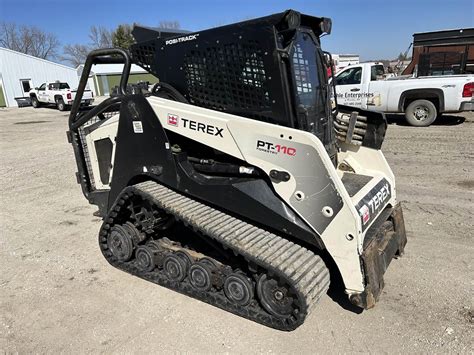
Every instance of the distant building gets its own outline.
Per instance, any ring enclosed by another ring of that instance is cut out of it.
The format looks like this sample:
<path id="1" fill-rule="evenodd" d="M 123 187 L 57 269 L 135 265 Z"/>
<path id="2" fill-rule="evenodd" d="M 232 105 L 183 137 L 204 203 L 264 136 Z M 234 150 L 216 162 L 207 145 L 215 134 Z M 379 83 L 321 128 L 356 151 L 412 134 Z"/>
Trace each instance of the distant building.
<path id="1" fill-rule="evenodd" d="M 109 96 L 114 87 L 119 85 L 121 76 L 123 69 L 123 64 L 97 64 L 92 66 L 91 72 L 89 76 L 88 85 L 89 89 L 93 91 L 94 96 Z M 128 83 L 136 83 L 140 81 L 150 82 L 150 84 L 158 82 L 158 79 L 140 67 L 134 64 L 132 64 Z M 78 77 L 82 76 L 83 65 L 76 68 Z"/>
<path id="2" fill-rule="evenodd" d="M 336 71 L 337 72 L 346 67 L 350 65 L 360 64 L 360 60 L 359 55 L 355 54 L 332 54 L 332 57 Z"/>
<path id="3" fill-rule="evenodd" d="M 404 75 L 411 74 L 417 69 L 419 76 L 442 75 L 470 73 L 474 73 L 474 28 L 447 30 L 431 32 L 417 33 L 414 34 L 412 61 L 403 72 Z"/>
<path id="4" fill-rule="evenodd" d="M 18 105 L 15 98 L 29 97 L 28 93 L 31 88 L 38 87 L 45 82 L 58 80 L 68 82 L 71 88 L 76 88 L 78 84 L 78 79 L 76 70 L 67 66 L 56 63 L 4 48 L 0 48 L 0 107 L 17 107 Z"/>

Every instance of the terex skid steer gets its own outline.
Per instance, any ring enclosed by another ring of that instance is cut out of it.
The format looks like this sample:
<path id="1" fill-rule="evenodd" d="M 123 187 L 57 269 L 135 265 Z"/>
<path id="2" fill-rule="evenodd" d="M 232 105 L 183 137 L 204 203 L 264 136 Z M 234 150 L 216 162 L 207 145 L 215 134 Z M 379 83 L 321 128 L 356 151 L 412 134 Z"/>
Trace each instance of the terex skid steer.
<path id="1" fill-rule="evenodd" d="M 350 302 L 362 308 L 373 308 L 384 285 L 383 276 L 392 259 L 402 254 L 406 241 L 402 210 L 397 202 L 394 176 L 380 149 L 386 131 L 386 122 L 383 114 L 367 112 L 345 112 L 334 104 L 334 88 L 327 79 L 328 55 L 320 49 L 320 36 L 330 32 L 331 19 L 308 16 L 291 10 L 275 15 L 193 33 L 156 31 L 143 27 L 134 27 L 135 43 L 129 51 L 110 49 L 92 51 L 87 58 L 70 116 L 68 137 L 73 146 L 78 168 L 77 178 L 87 199 L 98 206 L 103 223 L 99 233 L 99 246 L 108 262 L 119 269 L 268 326 L 283 330 L 293 330 L 303 322 L 335 277 L 342 280 Z M 124 63 L 119 94 L 91 108 L 79 108 L 92 65 L 99 63 Z M 161 80 L 147 93 L 127 94 L 126 89 L 132 63 L 139 65 Z"/>

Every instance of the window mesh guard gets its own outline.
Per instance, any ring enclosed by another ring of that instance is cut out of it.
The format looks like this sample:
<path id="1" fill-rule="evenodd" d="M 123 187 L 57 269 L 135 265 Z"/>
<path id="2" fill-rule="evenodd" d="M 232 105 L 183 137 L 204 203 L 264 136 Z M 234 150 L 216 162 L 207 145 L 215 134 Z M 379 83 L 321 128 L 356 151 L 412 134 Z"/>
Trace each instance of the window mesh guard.
<path id="1" fill-rule="evenodd" d="M 257 41 L 251 41 L 245 44 L 228 44 L 221 47 L 208 47 L 202 50 L 193 50 L 185 56 L 184 63 L 185 77 L 187 84 L 191 103 L 214 109 L 231 111 L 248 110 L 257 112 L 270 109 L 270 100 L 267 85 L 267 79 L 261 51 Z"/>

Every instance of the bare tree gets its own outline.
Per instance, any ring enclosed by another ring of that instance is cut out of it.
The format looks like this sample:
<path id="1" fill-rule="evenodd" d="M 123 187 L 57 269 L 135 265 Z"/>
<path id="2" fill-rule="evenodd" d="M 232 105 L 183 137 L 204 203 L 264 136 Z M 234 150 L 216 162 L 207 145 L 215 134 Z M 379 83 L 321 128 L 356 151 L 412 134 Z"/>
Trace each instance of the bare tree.
<path id="1" fill-rule="evenodd" d="M 111 48 L 112 46 L 112 36 L 113 32 L 101 26 L 97 27 L 93 25 L 90 29 L 90 32 L 89 37 L 91 41 L 91 46 L 93 49 L 106 48 Z"/>
<path id="2" fill-rule="evenodd" d="M 90 43 L 86 44 L 68 44 L 63 47 L 63 54 L 60 58 L 62 61 L 67 62 L 76 67 L 81 64 L 84 64 L 85 61 L 89 52 L 95 49 L 104 48 L 110 48 L 113 46 L 112 41 L 112 36 L 113 32 L 101 26 L 91 26 L 89 34 Z"/>
<path id="3" fill-rule="evenodd" d="M 161 28 L 168 29 L 180 29 L 181 27 L 179 21 L 160 21 L 159 23 L 159 27 Z"/>
<path id="4" fill-rule="evenodd" d="M 81 64 L 85 63 L 87 56 L 91 49 L 86 45 L 76 44 L 74 45 L 68 45 L 64 46 L 63 51 L 63 55 L 59 58 L 63 61 L 69 62 L 71 64 L 75 67 L 79 66 Z"/>
<path id="5" fill-rule="evenodd" d="M 57 52 L 59 45 L 59 41 L 55 35 L 51 33 L 48 33 L 34 26 L 18 26 L 13 23 L 0 22 L 0 46 L 6 48 L 10 49 L 44 59 L 55 59 L 57 56 Z"/>

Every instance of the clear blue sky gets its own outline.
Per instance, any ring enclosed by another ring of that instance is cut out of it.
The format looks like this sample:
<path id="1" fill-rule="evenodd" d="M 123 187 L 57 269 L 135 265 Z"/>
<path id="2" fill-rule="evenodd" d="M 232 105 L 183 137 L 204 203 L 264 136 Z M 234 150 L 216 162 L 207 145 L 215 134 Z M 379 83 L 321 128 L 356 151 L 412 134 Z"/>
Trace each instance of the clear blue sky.
<path id="1" fill-rule="evenodd" d="M 195 31 L 252 17 L 264 16 L 291 8 L 311 15 L 330 17 L 333 21 L 333 33 L 325 38 L 323 42 L 324 49 L 337 53 L 353 53 L 360 54 L 362 59 L 394 58 L 401 52 L 405 51 L 411 41 L 413 33 L 444 29 L 474 27 L 474 0 L 346 0 L 294 0 L 290 1 L 278 0 L 178 0 L 172 1 L 162 0 L 16 0 L 0 0 L 0 20 L 22 24 L 35 25 L 58 36 L 62 44 L 87 43 L 90 25 L 100 25 L 112 29 L 121 23 L 131 23 L 136 22 L 144 25 L 155 26 L 162 20 L 178 20 L 182 28 Z"/>

